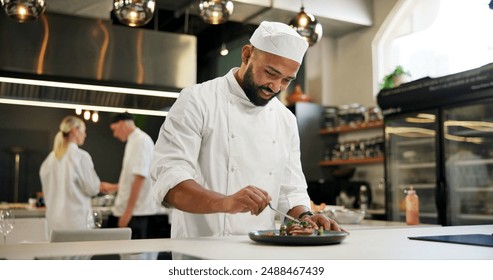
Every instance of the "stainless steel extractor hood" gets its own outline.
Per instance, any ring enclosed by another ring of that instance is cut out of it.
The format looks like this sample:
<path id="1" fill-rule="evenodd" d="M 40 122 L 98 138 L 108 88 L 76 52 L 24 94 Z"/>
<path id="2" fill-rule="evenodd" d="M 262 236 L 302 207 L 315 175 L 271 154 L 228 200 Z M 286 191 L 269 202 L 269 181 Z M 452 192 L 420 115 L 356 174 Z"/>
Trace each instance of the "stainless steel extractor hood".
<path id="1" fill-rule="evenodd" d="M 125 108 L 158 111 L 165 111 L 174 101 L 179 90 L 196 82 L 196 40 L 194 36 L 141 29 L 133 29 L 122 26 L 113 25 L 108 21 L 47 13 L 39 21 L 21 24 L 7 18 L 4 14 L 0 15 L 0 102 L 4 103 L 29 101 L 50 103 L 62 103 L 75 106 L 80 105 L 116 108 L 119 112 Z M 51 85 L 44 82 L 56 82 Z"/>

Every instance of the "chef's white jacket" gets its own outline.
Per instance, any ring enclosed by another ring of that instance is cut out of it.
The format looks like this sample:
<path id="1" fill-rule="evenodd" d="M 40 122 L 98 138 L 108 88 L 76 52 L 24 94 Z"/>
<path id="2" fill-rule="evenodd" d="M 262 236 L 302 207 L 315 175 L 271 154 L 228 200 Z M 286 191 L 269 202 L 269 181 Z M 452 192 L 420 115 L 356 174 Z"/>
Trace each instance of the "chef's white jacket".
<path id="1" fill-rule="evenodd" d="M 120 217 L 126 209 L 130 195 L 135 174 L 146 178 L 145 179 L 133 211 L 134 216 L 152 215 L 157 213 L 159 205 L 153 197 L 151 190 L 151 183 L 149 174 L 151 165 L 154 143 L 150 136 L 138 128 L 136 128 L 128 137 L 124 152 L 122 167 L 118 183 L 119 186 L 112 212 L 114 216 Z"/>
<path id="2" fill-rule="evenodd" d="M 49 230 L 87 229 L 87 216 L 91 208 L 91 197 L 98 194 L 100 185 L 100 179 L 95 171 L 91 156 L 85 151 L 81 149 L 74 143 L 69 143 L 67 151 L 60 160 L 56 159 L 53 150 L 43 162 L 39 171 L 46 207 L 46 211 L 45 215 L 47 220 Z"/>
<path id="3" fill-rule="evenodd" d="M 306 182 L 301 168 L 299 139 L 296 118 L 276 97 L 264 107 L 252 105 L 232 74 L 239 69 L 235 68 L 224 76 L 183 90 L 169 112 L 161 129 L 155 146 L 151 173 L 154 195 L 161 202 L 169 190 L 184 180 L 193 179 L 206 188 L 219 193 L 230 195 L 249 185 L 254 185 L 267 191 L 272 197 L 273 206 L 284 212 L 298 205 L 310 206 Z M 171 237 L 190 237 L 246 234 L 252 230 L 275 229 L 274 212 L 267 208 L 257 217 L 249 213 L 231 214 L 222 213 L 201 215 L 188 213 L 173 208 L 171 228 Z"/>

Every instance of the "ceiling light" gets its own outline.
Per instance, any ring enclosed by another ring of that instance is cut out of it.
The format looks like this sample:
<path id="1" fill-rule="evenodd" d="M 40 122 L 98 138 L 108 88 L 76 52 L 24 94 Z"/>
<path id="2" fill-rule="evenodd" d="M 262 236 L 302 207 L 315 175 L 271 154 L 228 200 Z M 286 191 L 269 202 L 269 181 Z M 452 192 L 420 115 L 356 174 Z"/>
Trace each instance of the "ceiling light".
<path id="1" fill-rule="evenodd" d="M 85 120 L 89 120 L 91 116 L 91 112 L 87 110 L 86 110 L 83 115 L 83 116 Z"/>
<path id="2" fill-rule="evenodd" d="M 305 13 L 304 10 L 303 0 L 300 11 L 290 22 L 289 25 L 301 35 L 309 44 L 311 46 L 318 42 L 322 37 L 323 33 L 323 29 L 321 25 L 315 18 L 313 15 Z"/>
<path id="3" fill-rule="evenodd" d="M 137 95 L 142 96 L 169 98 L 176 98 L 179 96 L 179 92 L 164 91 L 133 88 L 127 88 L 111 86 L 96 85 L 60 82 L 49 81 L 43 80 L 25 79 L 5 77 L 0 77 L 0 83 L 8 83 L 49 87 L 53 87 L 67 89 L 81 89 L 90 91 Z M 77 114 L 83 114 L 83 110 L 91 110 L 101 112 L 107 112 L 118 113 L 127 111 L 130 113 L 140 115 L 165 116 L 167 115 L 167 110 L 143 109 L 113 106 L 112 107 L 95 105 L 45 101 L 27 100 L 8 98 L 0 95 L 0 104 L 22 105 L 31 106 L 54 108 L 75 109 Z"/>
<path id="4" fill-rule="evenodd" d="M 221 56 L 225 56 L 228 55 L 229 51 L 227 48 L 225 43 L 223 43 L 221 47 L 221 48 L 220 52 Z"/>
<path id="5" fill-rule="evenodd" d="M 46 5 L 44 0 L 0 0 L 2 7 L 10 18 L 14 19 L 21 23 L 38 19 L 41 14 L 45 11 Z"/>
<path id="6" fill-rule="evenodd" d="M 229 17 L 233 12 L 233 8 L 234 6 L 232 1 L 227 0 L 201 0 L 200 5 L 199 3 L 200 14 L 202 18 L 206 23 L 213 24 L 220 24 L 224 23 L 228 21 Z"/>
<path id="7" fill-rule="evenodd" d="M 0 96 L 0 104 L 5 104 L 27 106 L 31 106 L 49 108 L 72 109 L 77 110 L 81 105 L 78 104 L 74 104 L 58 102 L 37 101 L 29 100 L 14 99 L 2 98 Z M 163 117 L 167 116 L 167 111 L 148 110 L 144 109 L 139 109 L 119 107 L 97 106 L 86 105 L 82 105 L 89 110 L 95 110 L 103 112 L 117 113 L 121 113 L 126 112 L 137 115 L 163 116 Z"/>
<path id="8" fill-rule="evenodd" d="M 155 0 L 113 0 L 113 12 L 118 20 L 122 23 L 127 25 L 133 27 L 141 26 L 147 24 L 152 18 L 154 13 L 155 7 Z"/>
<path id="9" fill-rule="evenodd" d="M 95 123 L 97 123 L 99 119 L 99 115 L 97 111 L 96 111 L 94 112 L 93 112 L 91 116 L 91 120 Z"/>

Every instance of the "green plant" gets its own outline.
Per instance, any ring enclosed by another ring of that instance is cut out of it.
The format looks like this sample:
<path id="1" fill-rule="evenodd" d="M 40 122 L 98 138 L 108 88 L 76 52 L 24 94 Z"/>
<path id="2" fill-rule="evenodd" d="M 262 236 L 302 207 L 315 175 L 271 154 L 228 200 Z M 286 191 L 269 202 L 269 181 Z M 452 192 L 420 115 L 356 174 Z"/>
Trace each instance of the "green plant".
<path id="1" fill-rule="evenodd" d="M 389 89 L 399 85 L 398 83 L 396 86 L 395 82 L 396 78 L 402 76 L 406 76 L 410 77 L 411 76 L 409 72 L 405 71 L 402 66 L 398 65 L 394 70 L 394 71 L 384 77 L 382 83 L 380 84 L 380 88 L 383 89 Z"/>

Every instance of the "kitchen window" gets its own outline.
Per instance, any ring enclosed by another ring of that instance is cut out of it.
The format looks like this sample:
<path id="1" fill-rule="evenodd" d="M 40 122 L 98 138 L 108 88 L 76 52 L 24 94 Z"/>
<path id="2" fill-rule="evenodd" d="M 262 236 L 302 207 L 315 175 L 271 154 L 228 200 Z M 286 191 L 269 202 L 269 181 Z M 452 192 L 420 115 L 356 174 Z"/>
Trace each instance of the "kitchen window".
<path id="1" fill-rule="evenodd" d="M 384 77 L 398 65 L 402 65 L 405 69 L 411 73 L 411 80 L 416 80 L 427 76 L 432 77 L 438 77 L 468 70 L 493 62 L 493 33 L 491 29 L 493 25 L 493 10 L 488 7 L 490 0 L 439 0 L 423 1 L 399 0 L 380 29 L 373 43 L 375 66 L 378 80 L 375 81 L 375 94 L 379 90 L 378 85 Z"/>

